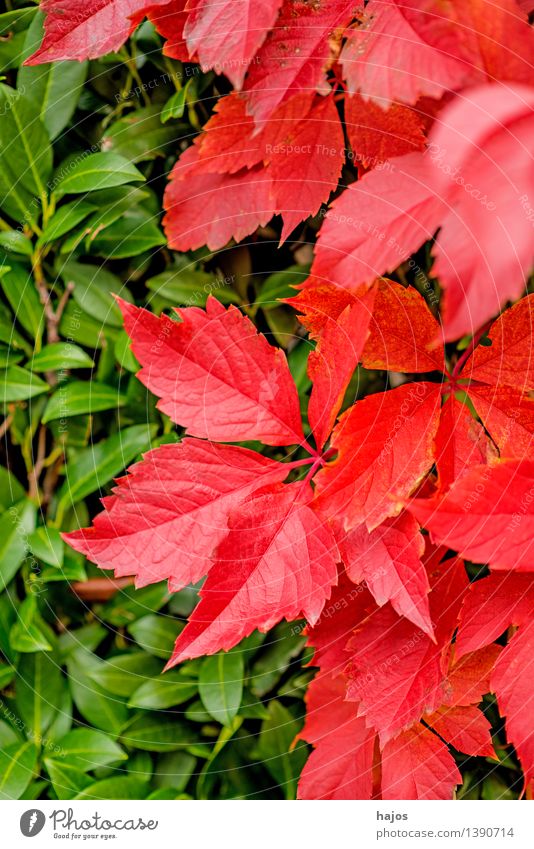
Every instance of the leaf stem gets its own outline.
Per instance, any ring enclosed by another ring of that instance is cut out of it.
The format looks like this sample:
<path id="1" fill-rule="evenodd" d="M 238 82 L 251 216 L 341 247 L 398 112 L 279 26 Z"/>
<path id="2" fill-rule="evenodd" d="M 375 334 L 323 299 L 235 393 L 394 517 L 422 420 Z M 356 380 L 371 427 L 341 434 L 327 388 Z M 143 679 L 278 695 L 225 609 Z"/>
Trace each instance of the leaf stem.
<path id="1" fill-rule="evenodd" d="M 493 319 L 491 319 L 483 325 L 483 327 L 473 336 L 469 345 L 457 361 L 453 369 L 451 376 L 453 380 L 456 380 L 468 359 L 474 351 L 481 339 L 487 332 L 493 323 Z"/>

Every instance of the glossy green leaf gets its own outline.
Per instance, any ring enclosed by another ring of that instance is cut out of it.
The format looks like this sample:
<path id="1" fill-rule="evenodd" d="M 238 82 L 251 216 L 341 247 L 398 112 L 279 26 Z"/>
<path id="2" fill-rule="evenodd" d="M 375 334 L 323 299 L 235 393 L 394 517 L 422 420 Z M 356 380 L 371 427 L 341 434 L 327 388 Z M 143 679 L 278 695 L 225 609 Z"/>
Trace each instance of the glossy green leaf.
<path id="1" fill-rule="evenodd" d="M 76 107 L 88 71 L 88 62 L 62 61 L 31 66 L 21 66 L 17 78 L 17 90 L 26 92 L 36 103 L 36 113 L 42 121 L 51 139 L 55 139 L 69 122 Z M 44 15 L 38 11 L 29 28 L 23 51 L 25 60 L 41 45 Z"/>
<path id="2" fill-rule="evenodd" d="M 87 155 L 79 160 L 59 181 L 54 190 L 58 198 L 66 194 L 75 194 L 88 192 L 121 185 L 131 182 L 144 181 L 144 176 L 128 159 L 115 153 L 109 152 L 100 152 Z"/>
<path id="3" fill-rule="evenodd" d="M 238 649 L 230 652 L 222 652 L 204 659 L 199 673 L 199 693 L 204 706 L 214 719 L 224 725 L 229 726 L 239 710 L 242 698 L 244 669 L 243 658 Z"/>
<path id="4" fill-rule="evenodd" d="M 17 712 L 25 724 L 27 737 L 29 728 L 32 733 L 32 739 L 39 742 L 53 721 L 59 709 L 66 684 L 59 663 L 59 658 L 56 652 L 44 652 L 40 651 L 22 655 L 18 669 L 15 704 Z"/>
<path id="5" fill-rule="evenodd" d="M 44 199 L 47 194 L 47 184 L 52 172 L 52 151 L 47 131 L 35 112 L 33 100 L 25 93 L 17 92 L 4 84 L 0 84 L 0 113 L 2 117 L 0 124 L 0 163 L 14 179 L 14 186 L 20 186 L 37 198 Z"/>
<path id="6" fill-rule="evenodd" d="M 92 265 L 70 261 L 63 264 L 59 270 L 60 275 L 65 283 L 74 283 L 73 297 L 82 309 L 94 319 L 108 325 L 122 327 L 122 315 L 113 295 L 119 295 L 129 301 L 133 301 L 130 293 L 124 289 L 123 285 L 119 278 L 107 269 Z"/>
<path id="7" fill-rule="evenodd" d="M 0 591 L 4 589 L 16 573 L 22 561 L 29 554 L 28 535 L 34 530 L 36 518 L 36 508 L 30 501 L 25 500 L 9 507 L 0 517 Z"/>
<path id="8" fill-rule="evenodd" d="M 102 142 L 104 148 L 135 162 L 153 159 L 157 156 L 162 156 L 172 143 L 176 143 L 177 133 L 176 127 L 171 126 L 167 127 L 162 126 L 160 107 L 155 104 L 129 113 L 118 120 L 108 128 Z"/>
<path id="9" fill-rule="evenodd" d="M 33 556 L 52 566 L 59 568 L 63 565 L 64 555 L 64 544 L 57 529 L 50 527 L 41 526 L 28 536 L 28 542 L 29 549 Z"/>
<path id="10" fill-rule="evenodd" d="M 31 241 L 18 230 L 9 230 L 0 232 L 0 248 L 2 248 L 6 251 L 11 253 L 18 254 L 29 257 L 32 255 L 33 249 Z"/>
<path id="11" fill-rule="evenodd" d="M 57 741 L 57 752 L 49 756 L 56 762 L 64 762 L 70 766 L 82 772 L 92 771 L 97 768 L 126 760 L 127 756 L 122 747 L 110 736 L 104 732 L 88 728 L 76 728 Z"/>
<path id="12" fill-rule="evenodd" d="M 32 742 L 27 741 L 13 744 L 0 751 L 0 799 L 7 800 L 20 799 L 33 777 L 36 766 L 38 750 Z"/>
<path id="13" fill-rule="evenodd" d="M 11 647 L 22 653 L 28 653 L 52 651 L 53 646 L 50 641 L 50 630 L 40 616 L 37 605 L 36 595 L 30 594 L 25 599 L 17 610 L 17 618 L 11 628 L 9 638 Z"/>
<path id="14" fill-rule="evenodd" d="M 128 697 L 144 683 L 159 675 L 162 670 L 162 665 L 158 660 L 144 652 L 131 652 L 123 655 L 114 656 L 102 662 L 92 670 L 89 670 L 89 676 L 108 692 L 119 696 Z"/>
<path id="15" fill-rule="evenodd" d="M 57 342 L 45 346 L 39 353 L 34 356 L 29 364 L 34 371 L 44 372 L 47 371 L 60 371 L 77 368 L 92 368 L 95 364 L 93 359 L 81 348 L 69 342 Z"/>
<path id="16" fill-rule="evenodd" d="M 151 680 L 147 680 L 136 689 L 131 696 L 128 703 L 129 707 L 156 710 L 167 709 L 184 703 L 197 694 L 198 690 L 198 683 L 194 680 L 185 678 L 181 671 L 172 670 Z"/>
<path id="17" fill-rule="evenodd" d="M 169 752 L 188 747 L 198 742 L 198 736 L 195 729 L 187 723 L 178 721 L 158 712 L 145 711 L 137 715 L 124 730 L 121 736 L 122 743 L 127 747 L 146 751 Z"/>
<path id="18" fill-rule="evenodd" d="M 44 763 L 51 782 L 58 799 L 67 800 L 73 799 L 89 785 L 94 783 L 92 778 L 74 767 L 69 763 L 49 758 L 45 758 Z"/>
<path id="19" fill-rule="evenodd" d="M 113 409 L 123 406 L 126 402 L 126 398 L 116 389 L 105 384 L 100 384 L 96 382 L 73 381 L 58 388 L 49 401 L 42 419 L 44 424 L 54 419 L 62 419 L 83 414 L 92 414 L 99 411 Z"/>
<path id="20" fill-rule="evenodd" d="M 72 230 L 93 212 L 97 208 L 95 204 L 85 200 L 77 199 L 58 208 L 55 213 L 49 221 L 38 241 L 39 246 L 48 244 L 60 238 Z"/>
<path id="21" fill-rule="evenodd" d="M 117 259 L 133 257 L 166 243 L 166 239 L 152 216 L 139 210 L 133 210 L 126 213 L 118 220 L 97 235 L 91 242 L 91 253 L 110 259 Z"/>
<path id="22" fill-rule="evenodd" d="M 128 626 L 128 629 L 138 644 L 144 648 L 147 652 L 165 660 L 169 659 L 181 624 L 171 618 L 153 615 L 147 615 Z"/>
<path id="23" fill-rule="evenodd" d="M 146 782 L 133 776 L 116 776 L 98 781 L 89 785 L 74 798 L 78 800 L 104 800 L 108 799 L 121 800 L 145 800 L 148 793 L 148 786 Z"/>
<path id="24" fill-rule="evenodd" d="M 193 80 L 189 80 L 183 88 L 173 94 L 166 103 L 161 113 L 161 122 L 165 123 L 172 119 L 182 118 L 185 110 L 187 99 L 187 90 Z"/>
<path id="25" fill-rule="evenodd" d="M 1 403 L 5 403 L 23 400 L 27 400 L 48 391 L 49 387 L 47 383 L 27 369 L 14 365 L 0 371 L 0 399 Z"/>

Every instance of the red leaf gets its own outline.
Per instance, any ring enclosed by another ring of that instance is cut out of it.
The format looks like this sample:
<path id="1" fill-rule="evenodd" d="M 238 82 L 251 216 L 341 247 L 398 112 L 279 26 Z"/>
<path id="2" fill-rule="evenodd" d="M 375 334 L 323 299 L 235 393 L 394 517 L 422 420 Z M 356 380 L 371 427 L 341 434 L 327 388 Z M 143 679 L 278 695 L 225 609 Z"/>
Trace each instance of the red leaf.
<path id="1" fill-rule="evenodd" d="M 244 448 L 220 445 L 186 438 L 182 443 L 164 445 L 146 454 L 143 460 L 130 467 L 129 474 L 118 480 L 114 496 L 104 499 L 105 510 L 96 517 L 92 528 L 75 531 L 64 536 L 68 543 L 102 568 L 114 569 L 116 577 L 135 574 L 137 587 L 168 579 L 172 590 L 176 591 L 191 583 L 195 583 L 209 571 L 215 546 L 228 534 L 228 514 L 256 489 L 285 480 L 290 468 Z"/>
<path id="2" fill-rule="evenodd" d="M 364 522 L 371 531 L 386 518 L 398 514 L 405 500 L 429 470 L 433 461 L 433 443 L 439 420 L 441 398 L 440 385 L 422 382 L 415 384 L 406 384 L 396 389 L 366 397 L 342 415 L 334 431 L 331 443 L 338 453 L 336 458 L 318 473 L 316 480 L 319 506 L 329 517 L 344 521 L 347 529 Z"/>
<path id="3" fill-rule="evenodd" d="M 365 174 L 362 179 L 351 185 L 332 203 L 320 230 L 311 274 L 322 281 L 353 290 L 365 284 L 370 285 L 377 277 L 394 270 L 424 242 L 432 237 L 446 211 L 439 193 L 434 188 L 435 177 L 429 159 L 418 152 L 394 159 L 391 164 Z"/>
<path id="4" fill-rule="evenodd" d="M 533 446 L 534 428 L 534 401 L 513 388 L 506 386 L 496 386 L 470 385 L 467 389 L 468 395 L 471 400 L 476 411 L 494 442 L 498 446 L 501 459 L 515 458 L 519 459 L 531 455 Z"/>
<path id="5" fill-rule="evenodd" d="M 534 781 L 534 729 L 532 723 L 534 712 L 534 667 L 533 663 L 534 649 L 534 621 L 521 627 L 503 651 L 496 665 L 491 681 L 492 689 L 496 694 L 500 712 L 506 719 L 506 728 L 507 738 L 515 747 L 524 772 L 526 785 Z"/>
<path id="6" fill-rule="evenodd" d="M 176 322 L 164 316 L 158 317 L 121 300 L 126 331 L 132 339 L 132 350 L 142 366 L 138 376 L 142 383 L 160 398 L 157 408 L 186 428 L 191 435 L 229 442 L 257 439 L 271 445 L 286 445 L 299 443 L 303 440 L 298 395 L 282 350 L 271 346 L 264 337 L 258 334 L 252 322 L 234 307 L 227 309 L 210 296 L 205 311 L 195 307 L 176 309 L 182 321 Z"/>
<path id="7" fill-rule="evenodd" d="M 347 698 L 360 703 L 359 713 L 366 716 L 368 725 L 374 727 L 379 733 L 382 745 L 402 730 L 420 719 L 423 713 L 434 711 L 442 704 L 445 688 L 444 672 L 448 664 L 450 645 L 467 580 L 462 564 L 454 560 L 449 560 L 433 569 L 429 575 L 432 589 L 429 600 L 431 617 L 435 627 L 436 643 L 407 619 L 397 616 L 389 605 L 376 610 L 358 628 L 348 645 L 352 652 L 352 657 L 345 671 L 348 677 Z"/>
<path id="8" fill-rule="evenodd" d="M 431 533 L 432 539 L 440 544 L 447 545 L 476 563 L 488 563 L 495 569 L 509 569 L 528 572 L 534 568 L 534 552 L 532 545 L 534 530 L 534 462 L 527 460 L 520 461 L 512 460 L 493 465 L 475 467 L 453 485 L 445 495 L 425 500 L 416 498 L 407 507 Z"/>
<path id="9" fill-rule="evenodd" d="M 370 594 L 363 584 L 356 586 L 347 576 L 344 569 L 339 574 L 338 584 L 333 590 L 328 603 L 324 608 L 319 619 L 315 625 L 307 628 L 308 642 L 314 649 L 313 665 L 320 667 L 323 672 L 327 671 L 332 674 L 339 674 L 349 659 L 347 644 L 354 630 L 366 617 L 370 610 L 375 610 L 375 605 Z"/>
<path id="10" fill-rule="evenodd" d="M 491 341 L 491 346 L 478 345 L 463 369 L 461 376 L 492 385 L 505 385 L 517 388 L 521 393 L 534 389 L 534 360 L 531 349 L 532 338 L 534 327 L 534 294 L 521 299 L 513 306 L 503 312 L 490 328 L 488 336 Z"/>
<path id="11" fill-rule="evenodd" d="M 441 707 L 433 713 L 424 717 L 425 723 L 450 745 L 459 751 L 472 756 L 496 757 L 492 742 L 490 724 L 481 711 L 476 706 Z"/>
<path id="12" fill-rule="evenodd" d="M 213 251 L 226 245 L 231 238 L 239 241 L 254 232 L 257 227 L 266 225 L 273 213 L 272 202 L 270 198 L 270 180 L 261 166 L 250 170 L 243 170 L 233 175 L 199 174 L 194 171 L 198 156 L 197 148 L 192 146 L 182 155 L 173 168 L 164 198 L 165 215 L 164 226 L 170 248 L 181 251 L 194 250 L 205 245 Z"/>
<path id="13" fill-rule="evenodd" d="M 344 701 L 344 684 L 341 678 L 334 679 L 327 675 L 318 675 L 310 685 L 306 697 L 307 714 L 305 725 L 300 735 L 315 747 L 304 768 L 299 782 L 298 799 L 370 799 L 373 785 L 372 769 L 375 734 L 366 728 L 364 719 L 357 717 L 355 705 Z"/>
<path id="14" fill-rule="evenodd" d="M 458 661 L 454 655 L 448 671 L 446 683 L 444 705 L 452 707 L 475 704 L 479 703 L 485 694 L 490 691 L 490 676 L 496 661 L 502 651 L 502 647 L 492 643 L 479 650 L 466 654 Z M 454 643 L 457 649 L 458 643 Z"/>
<path id="15" fill-rule="evenodd" d="M 366 101 L 359 93 L 344 100 L 346 127 L 354 159 L 358 165 L 367 168 L 373 168 L 393 157 L 424 149 L 425 145 L 424 123 L 421 117 L 413 110 L 394 102 L 386 111 L 371 101 Z"/>
<path id="16" fill-rule="evenodd" d="M 333 97 L 317 98 L 305 119 L 287 128 L 282 141 L 273 147 L 269 172 L 272 182 L 272 193 L 276 212 L 282 214 L 284 221 L 282 240 L 287 238 L 299 222 L 311 215 L 317 213 L 322 202 L 327 200 L 331 192 L 336 188 L 344 161 L 344 136 Z"/>
<path id="17" fill-rule="evenodd" d="M 407 618 L 432 638 L 433 634 L 428 601 L 429 584 L 426 571 L 421 560 L 425 547 L 417 522 L 404 511 L 396 518 L 387 520 L 369 534 L 364 524 L 349 532 L 347 536 L 338 537 L 340 552 L 349 577 L 356 583 L 365 581 L 377 604 L 382 607 L 388 600 L 398 614 Z"/>
<path id="18" fill-rule="evenodd" d="M 443 347 L 440 343 L 440 328 L 422 296 L 412 287 L 405 287 L 392 281 L 383 279 L 379 281 L 374 306 L 369 338 L 363 350 L 362 365 L 367 368 L 412 373 L 435 371 L 445 371 Z"/>
<path id="19" fill-rule="evenodd" d="M 526 574 L 493 574 L 472 584 L 465 598 L 460 618 L 460 625 L 456 645 L 457 656 L 461 657 L 491 643 L 503 634 L 510 625 L 518 626 L 530 622 L 534 609 L 534 577 Z"/>
<path id="20" fill-rule="evenodd" d="M 203 129 L 203 133 L 194 141 L 198 145 L 199 157 L 195 167 L 195 173 L 234 173 L 245 167 L 250 168 L 259 163 L 267 163 L 272 160 L 276 150 L 282 145 L 290 159 L 292 154 L 287 152 L 288 135 L 294 132 L 295 127 L 305 121 L 314 101 L 313 94 L 303 93 L 293 97 L 276 109 L 268 121 L 257 122 L 246 112 L 246 102 L 243 95 L 234 92 L 220 99 L 215 107 L 214 113 Z"/>
<path id="21" fill-rule="evenodd" d="M 215 69 L 217 73 L 224 73 L 236 88 L 240 88 L 247 70 L 256 53 L 276 19 L 282 0 L 264 0 L 260 3 L 250 0 L 189 0 L 188 6 L 189 14 L 185 30 L 185 34 L 190 53 L 198 55 L 202 70 Z"/>
<path id="22" fill-rule="evenodd" d="M 285 301 L 303 314 L 298 317 L 313 339 L 319 339 L 326 325 L 332 320 L 338 319 L 347 306 L 356 303 L 365 304 L 367 291 L 362 286 L 362 291 L 356 294 L 337 286 L 328 284 L 322 284 L 315 281 L 305 281 L 298 295 Z"/>
<path id="23" fill-rule="evenodd" d="M 63 60 L 83 60 L 89 58 L 96 58 L 106 53 L 118 50 L 144 16 L 146 8 L 159 5 L 156 0 L 150 3 L 142 0 L 79 0 L 43 0 L 39 7 L 45 14 L 45 35 L 40 47 L 24 64 L 31 65 Z"/>
<path id="24" fill-rule="evenodd" d="M 318 448 L 322 448 L 331 432 L 344 398 L 349 383 L 360 358 L 367 336 L 373 308 L 375 292 L 372 290 L 363 297 L 348 306 L 337 319 L 327 318 L 321 337 L 316 349 L 310 353 L 308 360 L 308 374 L 313 384 L 308 409 L 309 422 Z"/>
<path id="25" fill-rule="evenodd" d="M 348 37 L 340 58 L 350 93 L 361 91 L 363 98 L 375 100 L 379 105 L 384 106 L 396 100 L 414 105 L 421 95 L 439 97 L 445 90 L 459 88 L 466 76 L 466 68 L 453 57 L 445 55 L 421 39 L 403 14 L 404 4 L 398 4 L 392 0 L 370 0 L 361 18 L 363 24 L 347 32 Z"/>
<path id="26" fill-rule="evenodd" d="M 429 730 L 418 724 L 404 732 L 386 744 L 382 752 L 382 800 L 414 799 L 427 800 L 438 799 L 443 800 L 452 799 L 454 787 L 463 781 L 454 760 L 443 742 Z"/>
<path id="27" fill-rule="evenodd" d="M 519 297 L 532 263 L 532 226 L 524 203 L 530 192 L 530 160 L 527 141 L 534 102 L 534 91 L 520 86 L 497 87 L 489 85 L 473 89 L 444 108 L 430 135 L 430 145 L 427 154 L 410 154 L 390 160 L 389 167 L 372 171 L 350 187 L 332 204 L 320 233 L 312 276 L 354 289 L 397 267 L 442 225 L 432 252 L 435 258 L 433 272 L 445 291 L 444 310 L 445 337 L 448 341 L 473 332 L 500 309 L 504 302 Z M 500 164 L 506 160 L 510 165 L 504 172 Z M 526 193 L 519 195 L 517 185 Z"/>
<path id="28" fill-rule="evenodd" d="M 311 489 L 304 494 L 302 481 L 284 486 L 267 488 L 249 499 L 229 516 L 229 534 L 216 550 L 215 562 L 201 591 L 201 599 L 182 634 L 178 638 L 169 666 L 174 666 L 182 660 L 231 648 L 257 628 L 264 632 L 283 619 L 294 619 L 302 614 L 312 624 L 316 622 L 337 578 L 336 560 L 337 552 L 333 535 L 301 498 L 311 499 Z"/>
<path id="29" fill-rule="evenodd" d="M 184 0 L 171 0 L 171 2 L 147 7 L 144 11 L 147 17 L 154 25 L 156 29 L 166 40 L 163 49 L 164 54 L 184 62 L 196 61 L 196 57 L 188 51 L 184 35 L 184 27 L 189 13 L 185 10 Z"/>
<path id="30" fill-rule="evenodd" d="M 435 455 L 440 491 L 445 492 L 454 482 L 462 477 L 474 466 L 486 463 L 494 459 L 496 452 L 481 426 L 473 417 L 466 406 L 458 401 L 452 394 L 445 402 L 442 408 L 439 428 L 436 437 Z"/>
<path id="31" fill-rule="evenodd" d="M 398 0 L 398 5 L 406 19 L 420 38 L 447 56 L 457 58 L 468 71 L 468 79 L 473 82 L 485 76 L 490 80 L 507 80 L 530 83 L 532 79 L 532 53 L 534 42 L 531 29 L 515 0 L 492 0 L 490 8 L 486 0 L 472 0 L 468 3 L 446 2 L 439 0 Z"/>
<path id="32" fill-rule="evenodd" d="M 337 29 L 345 26 L 352 19 L 354 3 L 349 0 L 324 0 L 319 4 L 309 3 L 304 0 L 285 0 L 276 25 L 259 51 L 247 77 L 244 89 L 246 94 L 250 112 L 259 120 L 268 118 L 277 106 L 293 94 L 317 90 L 324 94 L 330 90 L 325 78 L 325 72 L 332 64 L 339 48 L 334 35 Z"/>

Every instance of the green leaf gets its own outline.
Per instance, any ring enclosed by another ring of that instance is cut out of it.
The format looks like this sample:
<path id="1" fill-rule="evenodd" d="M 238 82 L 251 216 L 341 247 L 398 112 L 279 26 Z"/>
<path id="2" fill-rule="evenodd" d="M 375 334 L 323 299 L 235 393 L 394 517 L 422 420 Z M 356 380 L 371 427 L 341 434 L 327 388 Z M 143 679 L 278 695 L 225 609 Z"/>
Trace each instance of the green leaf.
<path id="1" fill-rule="evenodd" d="M 28 535 L 34 530 L 36 518 L 36 507 L 29 501 L 25 500 L 11 507 L 0 516 L 0 591 L 4 590 L 16 573 L 22 561 L 28 553 Z"/>
<path id="2" fill-rule="evenodd" d="M 55 139 L 69 122 L 74 112 L 87 75 L 88 62 L 60 61 L 54 63 L 31 66 L 22 65 L 17 76 L 17 87 L 19 91 L 25 92 L 36 102 L 36 113 L 41 119 L 51 139 Z M 30 25 L 23 51 L 26 60 L 42 43 L 44 13 L 39 12 Z"/>
<path id="3" fill-rule="evenodd" d="M 32 742 L 24 742 L 12 744 L 0 752 L 0 799 L 9 800 L 20 799 L 33 777 L 36 766 L 38 750 Z"/>
<path id="4" fill-rule="evenodd" d="M 133 776 L 121 776 L 119 777 L 106 778 L 89 785 L 74 798 L 78 800 L 104 800 L 108 799 L 119 800 L 145 800 L 149 792 L 147 783 L 140 779 Z"/>
<path id="5" fill-rule="evenodd" d="M 93 680 L 88 673 L 89 665 L 93 666 L 100 662 L 84 650 L 79 649 L 71 653 L 67 662 L 69 685 L 73 699 L 77 709 L 88 722 L 98 728 L 109 733 L 118 734 L 129 718 L 129 713 L 123 700 L 116 696 L 110 695 Z"/>
<path id="6" fill-rule="evenodd" d="M 178 132 L 176 127 L 162 127 L 159 105 L 155 104 L 134 111 L 119 119 L 107 129 L 102 141 L 102 146 L 107 150 L 123 156 L 133 162 L 148 160 L 164 155 L 169 146 L 177 140 Z"/>
<path id="7" fill-rule="evenodd" d="M 121 737 L 123 744 L 129 748 L 137 749 L 145 751 L 164 752 L 176 751 L 198 743 L 199 738 L 194 728 L 185 723 L 178 720 L 174 720 L 158 712 L 147 712 L 141 713 L 133 719 L 124 730 Z"/>
<path id="8" fill-rule="evenodd" d="M 173 647 L 182 624 L 172 619 L 154 615 L 147 615 L 128 626 L 128 629 L 138 644 L 149 653 L 161 658 L 168 660 L 172 652 Z"/>
<path id="9" fill-rule="evenodd" d="M 92 368 L 95 364 L 92 358 L 81 348 L 69 342 L 57 342 L 45 346 L 39 353 L 34 356 L 29 364 L 34 371 L 44 372 L 47 371 L 61 371 L 74 368 Z"/>
<path id="10" fill-rule="evenodd" d="M 187 752 L 179 751 L 158 756 L 156 768 L 154 772 L 153 783 L 157 788 L 172 788 L 177 791 L 183 791 L 195 769 L 197 762 L 196 758 Z"/>
<path id="11" fill-rule="evenodd" d="M 31 737 L 36 743 L 40 743 L 45 733 L 55 718 L 61 704 L 65 685 L 65 681 L 62 674 L 58 656 L 55 652 L 36 652 L 22 655 L 18 668 L 15 704 L 18 713 L 26 727 L 25 731 L 26 736 Z"/>
<path id="12" fill-rule="evenodd" d="M 38 240 L 38 247 L 45 245 L 60 238 L 73 229 L 92 213 L 97 208 L 95 204 L 85 200 L 77 199 L 60 207 L 55 213 L 49 221 Z"/>
<path id="13" fill-rule="evenodd" d="M 25 492 L 22 486 L 12 473 L 2 466 L 0 466 L 0 511 L 3 511 L 12 506 L 17 502 L 22 500 L 25 496 Z"/>
<path id="14" fill-rule="evenodd" d="M 20 362 L 24 357 L 20 354 L 16 354 L 14 350 L 6 347 L 0 346 L 0 369 L 9 366 L 14 365 Z"/>
<path id="15" fill-rule="evenodd" d="M 73 297 L 80 307 L 94 319 L 107 325 L 122 327 L 123 322 L 121 312 L 113 296 L 119 295 L 129 302 L 133 300 L 131 294 L 126 290 L 118 277 L 106 269 L 91 265 L 68 261 L 59 269 L 60 275 L 65 283 L 74 283 Z"/>
<path id="16" fill-rule="evenodd" d="M 113 409 L 124 406 L 126 399 L 116 388 L 95 382 L 73 381 L 59 387 L 49 400 L 42 420 L 43 424 L 55 419 L 60 419 L 88 413 L 92 414 L 99 411 Z"/>
<path id="17" fill-rule="evenodd" d="M 131 652 L 126 654 L 115 656 L 104 661 L 89 672 L 90 677 L 109 693 L 121 696 L 128 697 L 145 682 L 160 674 L 162 670 L 162 664 L 153 657 L 144 652 Z"/>
<path id="18" fill-rule="evenodd" d="M 301 728 L 302 722 L 294 717 L 290 712 L 277 701 L 273 699 L 268 706 L 269 718 L 263 722 L 255 755 L 264 762 L 267 769 L 281 787 L 287 799 L 294 799 L 296 795 L 297 783 L 308 754 L 307 747 L 301 743 L 292 749 L 293 742 Z"/>
<path id="19" fill-rule="evenodd" d="M 118 331 L 106 324 L 104 336 L 102 323 L 94 319 L 85 312 L 72 300 L 70 300 L 62 316 L 59 329 L 62 337 L 70 342 L 74 341 L 79 344 L 95 349 L 103 347 L 106 336 L 112 337 Z"/>
<path id="20" fill-rule="evenodd" d="M 106 622 L 117 627 L 130 626 L 131 623 L 147 614 L 147 611 L 156 611 L 169 601 L 169 594 L 167 582 L 161 582 L 138 590 L 133 587 L 127 587 L 108 602 L 100 612 L 101 619 Z"/>
<path id="21" fill-rule="evenodd" d="M 274 630 L 269 644 L 259 655 L 252 666 L 249 684 L 252 691 L 256 696 L 263 696 L 275 686 L 289 666 L 292 659 L 298 656 L 302 650 L 306 642 L 305 638 L 295 635 L 294 626 L 290 623 L 281 623 Z"/>
<path id="22" fill-rule="evenodd" d="M 5 251 L 30 257 L 33 251 L 33 247 L 31 241 L 18 230 L 8 230 L 10 231 L 0 232 L 0 247 L 4 249 Z"/>
<path id="23" fill-rule="evenodd" d="M 93 783 L 93 779 L 71 765 L 71 764 L 48 758 L 44 758 L 44 763 L 53 787 L 58 799 L 65 800 L 69 800 L 74 798 L 89 785 Z"/>
<path id="24" fill-rule="evenodd" d="M 185 678 L 180 670 L 172 670 L 153 680 L 148 680 L 135 690 L 128 703 L 128 707 L 147 709 L 167 709 L 186 702 L 198 693 L 198 683 L 194 680 Z"/>
<path id="25" fill-rule="evenodd" d="M 104 766 L 126 760 L 127 756 L 123 749 L 107 733 L 87 728 L 79 728 L 71 731 L 57 741 L 57 752 L 49 757 L 56 762 L 64 762 L 83 773 Z"/>
<path id="26" fill-rule="evenodd" d="M 0 662 L 0 690 L 1 690 L 8 686 L 13 680 L 16 673 L 15 668 L 9 665 Z"/>
<path id="27" fill-rule="evenodd" d="M 22 60 L 23 56 L 22 50 L 26 36 L 27 29 L 37 11 L 37 7 L 29 7 L 11 10 L 0 14 L 0 36 L 3 36 L 0 42 L 1 46 L 0 53 L 0 74 L 12 68 L 16 68 Z"/>
<path id="28" fill-rule="evenodd" d="M 13 262 L 9 271 L 4 274 L 0 280 L 2 288 L 12 308 L 15 317 L 35 341 L 37 346 L 40 346 L 44 323 L 44 311 L 38 294 L 35 288 L 32 276 L 23 266 Z"/>
<path id="29" fill-rule="evenodd" d="M 303 282 L 309 276 L 309 266 L 293 265 L 288 268 L 270 275 L 263 283 L 259 295 L 256 297 L 255 304 L 265 310 L 269 310 L 280 307 L 279 299 L 295 296 L 295 292 L 294 287 Z"/>
<path id="30" fill-rule="evenodd" d="M 154 301 L 160 304 L 174 306 L 193 306 L 204 307 L 208 296 L 212 294 L 223 303 L 240 303 L 239 297 L 230 284 L 232 279 L 214 275 L 200 270 L 184 256 L 177 261 L 177 265 L 147 280 L 146 286 L 155 294 Z"/>
<path id="31" fill-rule="evenodd" d="M 66 194 L 90 192 L 120 185 L 134 181 L 144 181 L 145 179 L 141 172 L 124 157 L 112 152 L 101 152 L 87 155 L 76 163 L 64 176 L 60 177 L 55 189 L 55 193 L 58 198 Z"/>
<path id="32" fill-rule="evenodd" d="M 229 652 L 222 652 L 204 659 L 199 673 L 199 693 L 204 706 L 214 719 L 226 726 L 230 726 L 240 707 L 243 689 L 243 683 L 244 667 L 242 654 L 236 650 Z"/>
<path id="33" fill-rule="evenodd" d="M 41 526 L 34 531 L 28 538 L 29 549 L 34 556 L 46 563 L 57 568 L 61 568 L 63 564 L 64 554 L 64 544 L 58 530 L 54 528 L 45 526 Z"/>
<path id="34" fill-rule="evenodd" d="M 81 647 L 91 652 L 95 650 L 105 637 L 107 633 L 106 629 L 96 622 L 74 630 L 68 630 L 63 632 L 59 637 L 59 647 L 63 661 L 74 651 Z"/>
<path id="35" fill-rule="evenodd" d="M 10 366 L 9 368 L 0 370 L 0 402 L 5 404 L 11 402 L 26 400 L 48 391 L 50 387 L 43 380 L 31 372 L 19 366 Z"/>
<path id="36" fill-rule="evenodd" d="M 28 595 L 18 609 L 17 619 L 12 626 L 9 636 L 11 647 L 22 653 L 31 653 L 53 650 L 49 640 L 48 626 L 44 623 L 39 614 L 35 595 Z"/>
<path id="37" fill-rule="evenodd" d="M 129 211 L 111 225 L 94 237 L 91 243 L 91 253 L 107 258 L 114 259 L 128 258 L 136 256 L 151 249 L 165 244 L 166 240 L 162 232 L 154 222 L 152 216 L 138 209 Z"/>
<path id="38" fill-rule="evenodd" d="M 75 504 L 96 490 L 100 490 L 139 455 L 150 448 L 152 439 L 157 431 L 157 426 L 135 425 L 120 431 L 114 435 L 78 452 L 76 456 L 67 462 L 65 468 L 65 480 L 58 492 L 58 501 L 63 510 L 70 503 Z"/>
<path id="39" fill-rule="evenodd" d="M 11 745 L 18 743 L 22 740 L 22 735 L 14 727 L 3 720 L 0 720 L 0 751 Z"/>
<path id="40" fill-rule="evenodd" d="M 0 113 L 2 117 L 0 124 L 0 163 L 14 179 L 14 186 L 20 184 L 26 191 L 39 198 L 45 198 L 47 193 L 46 186 L 52 172 L 52 152 L 47 131 L 41 121 L 35 115 L 34 102 L 24 94 L 17 92 L 4 84 L 0 84 Z"/>
<path id="41" fill-rule="evenodd" d="M 161 113 L 161 122 L 165 123 L 171 119 L 183 118 L 182 117 L 184 113 L 187 101 L 187 91 L 193 79 L 190 79 L 183 88 L 173 94 L 166 103 Z"/>

